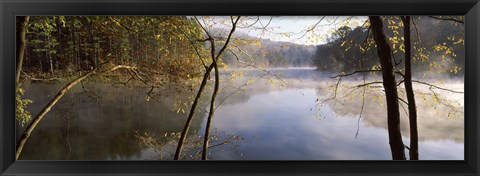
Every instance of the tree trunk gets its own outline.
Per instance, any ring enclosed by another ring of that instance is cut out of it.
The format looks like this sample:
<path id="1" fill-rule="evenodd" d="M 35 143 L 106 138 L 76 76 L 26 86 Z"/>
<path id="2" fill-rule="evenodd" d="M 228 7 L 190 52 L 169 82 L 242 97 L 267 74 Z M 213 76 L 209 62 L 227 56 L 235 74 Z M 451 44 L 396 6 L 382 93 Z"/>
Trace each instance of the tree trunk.
<path id="1" fill-rule="evenodd" d="M 418 160 L 418 140 L 417 119 L 416 104 L 414 96 L 414 93 L 412 85 L 411 60 L 411 46 L 410 23 L 410 16 L 401 17 L 404 25 L 404 35 L 405 57 L 405 66 L 404 83 L 407 97 L 409 114 L 410 138 L 410 150 L 409 152 L 410 156 L 410 160 Z"/>
<path id="2" fill-rule="evenodd" d="M 391 49 L 383 30 L 383 23 L 379 16 L 369 16 L 370 21 L 375 42 L 377 46 L 377 51 L 382 69 L 383 84 L 385 91 L 387 106 L 387 112 L 389 139 L 390 146 L 393 160 L 405 160 L 404 146 L 400 129 L 400 117 L 398 100 L 398 96 L 394 71 L 392 60 Z"/>
<path id="3" fill-rule="evenodd" d="M 208 153 L 209 137 L 210 132 L 211 120 L 213 116 L 215 108 L 215 100 L 219 87 L 219 75 L 217 62 L 215 58 L 214 59 L 215 47 L 214 41 L 211 41 L 211 57 L 213 58 L 212 63 L 214 67 L 215 71 L 215 81 L 214 90 L 212 94 L 210 107 L 206 125 L 205 132 L 203 147 L 202 156 L 202 160 L 207 160 Z"/>
<path id="4" fill-rule="evenodd" d="M 216 77 L 215 90 L 212 96 L 212 100 L 214 100 L 217 92 L 219 83 L 218 74 L 218 69 L 216 63 L 220 57 L 226 49 L 229 43 L 233 33 L 235 32 L 236 26 L 240 18 L 239 15 L 235 21 L 232 20 L 232 28 L 225 42 L 225 43 L 216 56 L 215 55 L 215 47 L 214 40 L 210 34 L 202 27 L 206 33 L 209 37 L 208 39 L 211 43 L 211 52 L 212 62 L 206 70 L 199 90 L 190 110 L 188 118 L 183 130 L 182 131 L 180 139 L 174 156 L 174 160 L 178 160 L 180 156 L 184 141 L 185 141 L 193 116 L 195 110 L 199 99 L 201 95 L 212 70 L 215 66 L 216 70 Z M 202 155 L 202 159 L 206 160 L 206 153 L 208 149 L 208 144 L 209 132 L 206 132 L 204 142 L 204 147 Z M 213 105 L 213 101 L 209 113 L 208 120 L 206 130 L 209 130 L 212 116 L 213 116 L 213 111 L 212 109 Z"/>
<path id="5" fill-rule="evenodd" d="M 50 45 L 48 47 L 47 53 L 47 57 L 49 60 L 49 64 L 50 62 L 49 66 L 50 72 L 52 75 L 52 77 L 54 73 L 53 62 L 53 57 L 51 53 L 50 55 L 50 52 L 52 49 Z M 51 41 L 50 42 L 50 38 L 51 37 L 47 36 L 47 42 L 50 43 Z"/>
<path id="6" fill-rule="evenodd" d="M 26 33 L 27 26 L 29 21 L 29 16 L 20 16 L 16 18 L 16 42 L 17 40 L 16 47 L 16 57 L 17 62 L 16 69 L 16 81 L 17 85 L 20 79 L 20 74 L 22 69 L 24 56 L 25 55 L 26 41 L 25 37 Z"/>
<path id="7" fill-rule="evenodd" d="M 62 35 L 62 23 L 61 25 L 60 17 L 57 17 L 55 22 L 57 29 L 55 39 L 56 39 L 58 43 L 59 44 L 55 46 L 56 53 L 55 56 L 56 64 L 56 68 L 57 70 L 60 69 L 59 66 L 59 62 L 65 61 L 64 60 L 64 54 L 63 50 L 64 46 L 64 41 Z"/>
<path id="8" fill-rule="evenodd" d="M 104 73 L 111 72 L 118 69 L 133 69 L 136 67 L 122 65 L 118 65 L 100 72 L 96 67 L 95 69 L 90 71 L 75 79 L 69 83 L 57 93 L 57 94 L 40 112 L 32 121 L 26 128 L 24 132 L 20 138 L 16 146 L 16 159 L 18 159 L 22 151 L 25 144 L 31 133 L 43 118 L 53 107 L 71 88 L 85 79 L 90 76 L 94 74 Z"/>
<path id="9" fill-rule="evenodd" d="M 203 92 L 204 87 L 205 87 L 209 76 L 211 71 L 213 68 L 213 64 L 208 67 L 205 73 L 199 89 L 196 96 L 189 113 L 189 115 L 182 131 L 182 133 L 174 156 L 174 160 L 178 160 L 181 154 L 182 149 L 190 126 L 193 119 L 194 112 L 197 106 L 199 100 Z"/>
<path id="10" fill-rule="evenodd" d="M 210 132 L 211 120 L 212 120 L 215 108 L 215 100 L 219 87 L 219 78 L 218 67 L 216 61 L 213 61 L 215 72 L 215 80 L 214 91 L 212 95 L 209 113 L 205 130 L 204 142 L 203 147 L 202 156 L 202 160 L 207 160 L 208 153 L 209 137 Z"/>
<path id="11" fill-rule="evenodd" d="M 235 21 L 233 21 L 233 17 L 231 17 L 232 23 L 232 28 L 226 41 L 222 48 L 220 50 L 216 57 L 215 56 L 215 45 L 214 40 L 213 40 L 211 35 L 205 30 L 205 31 L 211 40 L 211 49 L 212 65 L 214 66 L 215 70 L 215 84 L 214 91 L 212 95 L 210 108 L 206 126 L 203 149 L 202 154 L 202 160 L 207 160 L 208 151 L 209 139 L 209 135 L 211 123 L 215 109 L 215 100 L 219 87 L 220 82 L 219 81 L 219 75 L 217 62 L 227 47 L 231 38 L 233 33 L 235 32 L 236 26 L 240 18 L 240 16 L 239 15 Z"/>

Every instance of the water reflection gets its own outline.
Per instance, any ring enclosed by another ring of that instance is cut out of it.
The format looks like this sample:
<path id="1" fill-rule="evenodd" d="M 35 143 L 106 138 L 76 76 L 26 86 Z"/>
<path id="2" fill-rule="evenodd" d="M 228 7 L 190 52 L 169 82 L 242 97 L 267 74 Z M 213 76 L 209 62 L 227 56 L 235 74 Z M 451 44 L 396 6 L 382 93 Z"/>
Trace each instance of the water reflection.
<path id="1" fill-rule="evenodd" d="M 464 143 L 464 118 L 454 117 L 449 117 L 448 114 L 452 110 L 447 107 L 438 105 L 437 109 L 429 105 L 433 100 L 426 100 L 429 102 L 425 102 L 422 97 L 417 96 L 416 98 L 417 106 L 419 139 L 420 141 L 431 140 L 452 140 L 458 143 Z M 376 98 L 379 94 L 367 94 L 362 119 L 363 124 L 368 127 L 376 127 L 385 128 L 387 123 L 386 110 L 386 104 L 383 95 L 380 100 Z M 362 98 L 354 98 L 354 99 L 343 101 L 341 105 L 332 106 L 336 114 L 343 116 L 353 116 L 357 119 L 361 108 L 362 102 Z M 401 126 L 402 135 L 409 137 L 409 125 L 408 114 L 401 107 L 400 111 L 401 119 Z M 320 94 L 321 90 L 317 90 L 317 95 Z M 405 110 L 407 107 L 404 103 Z"/>
<path id="2" fill-rule="evenodd" d="M 227 105 L 217 112 L 217 117 L 214 122 L 214 127 L 225 130 L 235 131 L 250 140 L 241 143 L 239 149 L 244 152 L 243 158 L 222 153 L 216 154 L 217 158 L 226 159 L 245 159 L 249 160 L 268 159 L 348 160 L 355 159 L 363 160 L 374 159 L 391 159 L 390 150 L 388 144 L 388 135 L 384 113 L 377 114 L 373 111 L 364 114 L 363 120 L 359 124 L 360 129 L 359 136 L 355 139 L 359 109 L 351 108 L 358 111 L 354 113 L 340 115 L 330 106 L 326 106 L 318 111 L 308 109 L 315 101 L 316 89 L 289 90 L 275 91 L 250 97 L 249 102 Z M 463 123 L 462 119 L 440 119 L 436 117 L 423 118 L 419 121 L 420 145 L 420 159 L 463 159 L 463 131 L 451 130 L 449 135 L 442 133 L 451 129 L 461 128 Z M 439 124 L 434 128 L 424 128 L 430 124 Z M 241 113 L 230 113 L 239 109 L 246 109 Z M 374 104 L 370 104 L 369 108 L 377 109 Z M 408 121 L 404 118 L 404 126 L 408 126 Z M 403 134 L 408 136 L 408 131 L 403 129 Z M 404 141 L 408 144 L 408 138 L 404 136 Z M 320 114 L 320 118 L 313 117 Z"/>
<path id="3" fill-rule="evenodd" d="M 36 128 L 27 142 L 20 159 L 35 159 L 62 160 L 67 159 L 82 160 L 141 159 L 143 147 L 135 136 L 135 131 L 156 134 L 161 134 L 177 132 L 181 130 L 186 118 L 184 114 L 174 112 L 173 107 L 175 97 L 163 97 L 162 101 L 147 101 L 143 98 L 148 90 L 122 87 L 115 88 L 110 85 L 95 85 L 90 88 L 92 92 L 101 93 L 102 97 L 100 101 L 93 100 L 85 95 L 77 96 L 73 93 L 66 95 Z M 28 109 L 34 114 L 38 113 L 53 95 L 60 89 L 61 85 L 30 84 L 26 89 L 29 97 L 35 102 Z M 192 132 L 198 129 L 202 119 L 197 116 L 192 123 L 191 130 Z M 191 93 L 186 91 L 179 99 L 186 99 Z M 17 127 L 17 135 L 24 129 Z M 79 88 L 71 92 L 82 92 Z"/>
<path id="4" fill-rule="evenodd" d="M 223 82 L 218 101 L 227 98 L 217 110 L 213 119 L 212 128 L 226 136 L 240 136 L 243 140 L 236 141 L 235 145 L 226 145 L 210 149 L 211 159 L 228 160 L 364 160 L 391 159 L 386 122 L 385 106 L 379 106 L 378 100 L 373 100 L 377 95 L 373 93 L 368 93 L 362 119 L 358 121 L 362 98 L 342 99 L 335 103 L 329 102 L 321 106 L 316 106 L 318 98 L 326 97 L 332 81 L 312 69 L 272 70 L 282 74 L 289 86 L 282 88 L 267 83 L 266 78 L 257 79 L 251 84 L 232 94 L 251 77 L 257 77 L 265 72 L 243 70 L 243 76 L 233 81 L 227 81 L 233 71 L 223 72 Z M 85 95 L 77 96 L 70 94 L 61 101 L 35 130 L 27 143 L 20 159 L 84 159 L 88 160 L 131 159 L 157 159 L 159 155 L 155 147 L 142 144 L 135 133 L 152 135 L 154 139 L 161 140 L 164 135 L 181 131 L 187 114 L 179 113 L 176 105 L 179 99 L 186 103 L 194 91 L 164 91 L 164 96 L 160 96 L 152 101 L 146 101 L 144 97 L 149 88 L 138 88 L 132 89 L 123 87 L 117 88 L 107 85 L 90 85 L 92 92 L 102 93 L 102 98 L 100 103 Z M 418 98 L 419 151 L 421 159 L 463 159 L 464 151 L 463 118 L 455 118 L 445 117 L 444 108 L 433 108 Z M 31 84 L 26 88 L 27 95 L 36 103 L 28 108 L 33 114 L 37 113 L 60 88 L 60 85 Z M 197 137 L 203 134 L 205 124 L 204 113 L 208 108 L 204 102 L 199 108 L 192 124 L 190 136 Z M 402 131 L 404 142 L 408 145 L 408 119 L 402 111 Z M 174 138 L 159 143 L 166 148 L 174 148 Z M 354 137 L 359 126 L 359 136 Z M 17 128 L 18 134 L 23 129 Z M 83 91 L 77 88 L 76 93 Z M 169 151 L 164 155 L 170 155 Z"/>

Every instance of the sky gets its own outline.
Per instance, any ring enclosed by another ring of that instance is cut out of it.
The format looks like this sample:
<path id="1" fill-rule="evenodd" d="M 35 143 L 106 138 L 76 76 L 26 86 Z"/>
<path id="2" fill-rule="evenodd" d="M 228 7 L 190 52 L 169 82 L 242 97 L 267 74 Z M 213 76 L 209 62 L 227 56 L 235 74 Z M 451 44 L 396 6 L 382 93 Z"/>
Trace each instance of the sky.
<path id="1" fill-rule="evenodd" d="M 253 16 L 248 17 L 242 17 L 237 26 L 237 33 L 245 33 L 251 36 L 276 41 L 282 41 L 308 45 L 317 45 L 326 43 L 326 38 L 336 29 L 342 26 L 346 25 L 352 28 L 363 25 L 367 17 L 361 16 L 357 16 L 353 17 L 349 16 L 259 16 L 261 17 Z M 230 17 L 208 17 L 204 22 L 211 24 L 215 23 L 216 27 L 222 24 L 224 29 L 229 31 L 231 24 Z M 208 23 L 209 20 L 214 22 Z"/>

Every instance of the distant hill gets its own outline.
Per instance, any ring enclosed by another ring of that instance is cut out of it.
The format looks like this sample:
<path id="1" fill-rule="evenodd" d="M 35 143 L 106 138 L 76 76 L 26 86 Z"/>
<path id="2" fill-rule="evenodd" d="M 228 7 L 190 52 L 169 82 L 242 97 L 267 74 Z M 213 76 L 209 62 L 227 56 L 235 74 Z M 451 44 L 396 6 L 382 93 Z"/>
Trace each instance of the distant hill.
<path id="1" fill-rule="evenodd" d="M 245 65 L 238 61 L 237 58 L 242 61 L 252 64 L 255 63 L 256 65 L 270 67 L 308 67 L 313 66 L 312 58 L 315 53 L 316 47 L 312 45 L 303 45 L 287 42 L 274 41 L 251 36 L 241 32 L 235 34 L 235 38 L 230 48 L 236 53 L 226 52 L 223 58 L 224 63 L 231 67 L 240 67 Z"/>

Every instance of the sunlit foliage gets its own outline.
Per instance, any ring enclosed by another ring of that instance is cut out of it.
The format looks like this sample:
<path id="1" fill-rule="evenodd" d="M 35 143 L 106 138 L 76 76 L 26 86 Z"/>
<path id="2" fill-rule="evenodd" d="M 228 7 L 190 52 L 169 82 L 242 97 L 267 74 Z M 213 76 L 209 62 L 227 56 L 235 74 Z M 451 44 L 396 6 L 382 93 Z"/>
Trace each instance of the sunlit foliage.
<path id="1" fill-rule="evenodd" d="M 16 100 L 16 120 L 21 124 L 19 125 L 23 126 L 28 123 L 31 119 L 31 115 L 29 111 L 25 110 L 27 109 L 27 105 L 33 102 L 33 101 L 27 98 L 22 98 L 23 94 L 24 96 L 25 91 L 24 89 L 19 87 L 18 89 L 17 87 Z"/>

